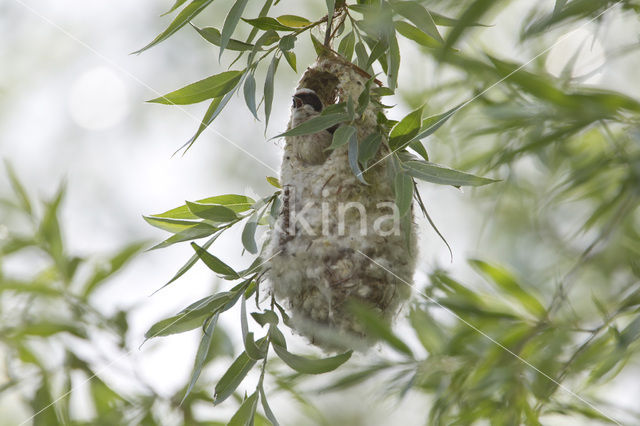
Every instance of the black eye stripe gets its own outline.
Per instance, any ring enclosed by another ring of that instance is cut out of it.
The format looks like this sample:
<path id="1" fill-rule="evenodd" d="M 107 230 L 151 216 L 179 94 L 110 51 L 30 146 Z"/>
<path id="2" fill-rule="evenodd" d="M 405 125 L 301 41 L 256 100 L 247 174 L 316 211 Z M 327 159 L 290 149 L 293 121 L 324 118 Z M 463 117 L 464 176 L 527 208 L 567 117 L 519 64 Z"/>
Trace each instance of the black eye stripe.
<path id="1" fill-rule="evenodd" d="M 299 99 L 305 104 L 312 106 L 316 111 L 320 112 L 322 109 L 322 104 L 318 96 L 312 93 L 300 93 L 295 95 L 295 97 Z"/>

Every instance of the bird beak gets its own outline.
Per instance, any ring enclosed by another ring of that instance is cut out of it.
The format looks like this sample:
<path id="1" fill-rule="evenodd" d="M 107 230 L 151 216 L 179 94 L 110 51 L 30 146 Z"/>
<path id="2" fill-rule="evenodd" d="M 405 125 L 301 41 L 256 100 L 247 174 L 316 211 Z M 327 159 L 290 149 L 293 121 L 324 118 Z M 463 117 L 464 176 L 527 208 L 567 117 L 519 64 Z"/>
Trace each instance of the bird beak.
<path id="1" fill-rule="evenodd" d="M 303 106 L 303 101 L 298 97 L 294 96 L 293 98 L 293 102 L 294 108 L 299 108 Z"/>

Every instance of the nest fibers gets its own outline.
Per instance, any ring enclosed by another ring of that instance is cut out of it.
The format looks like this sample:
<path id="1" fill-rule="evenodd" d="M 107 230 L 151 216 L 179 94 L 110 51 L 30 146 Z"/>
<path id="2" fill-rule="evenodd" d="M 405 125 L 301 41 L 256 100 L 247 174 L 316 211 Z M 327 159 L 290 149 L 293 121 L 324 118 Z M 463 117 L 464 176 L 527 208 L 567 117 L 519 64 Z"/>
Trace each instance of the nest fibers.
<path id="1" fill-rule="evenodd" d="M 368 185 L 360 183 L 349 165 L 347 144 L 327 152 L 334 128 L 309 135 L 287 137 L 281 170 L 282 206 L 270 244 L 269 278 L 276 296 L 291 310 L 293 327 L 325 350 L 359 346 L 357 342 L 370 343 L 362 326 L 352 313 L 349 302 L 354 301 L 374 309 L 381 318 L 389 322 L 399 309 L 400 303 L 408 298 L 415 265 L 416 241 L 413 220 L 405 221 L 412 229 L 402 229 L 395 204 L 393 180 L 388 161 L 382 161 L 363 173 Z M 368 80 L 353 65 L 336 56 L 323 56 L 304 73 L 295 95 L 289 129 L 319 114 L 324 107 L 334 103 L 358 99 Z M 377 115 L 382 109 L 374 102 L 370 102 L 362 117 L 355 120 L 358 142 L 377 130 Z M 388 144 L 384 139 L 371 165 L 389 153 Z"/>

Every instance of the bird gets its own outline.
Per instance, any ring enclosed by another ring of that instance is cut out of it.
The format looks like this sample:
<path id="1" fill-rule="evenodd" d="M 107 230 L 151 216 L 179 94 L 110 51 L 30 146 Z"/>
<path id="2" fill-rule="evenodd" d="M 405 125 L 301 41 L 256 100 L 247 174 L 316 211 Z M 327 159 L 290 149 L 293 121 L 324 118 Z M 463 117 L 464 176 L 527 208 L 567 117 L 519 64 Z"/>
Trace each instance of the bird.
<path id="1" fill-rule="evenodd" d="M 293 137 L 292 145 L 296 157 L 304 163 L 310 165 L 318 165 L 325 162 L 329 154 L 327 148 L 331 145 L 333 133 L 337 127 L 333 127 L 310 135 L 304 135 Z M 306 88 L 299 88 L 293 96 L 292 113 L 289 128 L 293 128 L 314 117 L 319 116 L 323 109 L 323 104 L 318 95 L 314 90 Z"/>

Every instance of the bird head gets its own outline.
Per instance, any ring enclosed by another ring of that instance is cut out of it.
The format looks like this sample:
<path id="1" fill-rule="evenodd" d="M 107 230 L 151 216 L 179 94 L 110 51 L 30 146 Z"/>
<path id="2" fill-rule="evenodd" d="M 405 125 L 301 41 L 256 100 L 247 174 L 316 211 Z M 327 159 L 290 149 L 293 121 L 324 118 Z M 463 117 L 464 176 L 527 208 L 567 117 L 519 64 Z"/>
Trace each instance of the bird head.
<path id="1" fill-rule="evenodd" d="M 297 90 L 293 97 L 293 101 L 292 105 L 293 111 L 293 115 L 295 124 L 298 124 L 310 118 L 319 114 L 323 108 L 322 102 L 316 92 L 310 89 L 304 88 Z"/>

